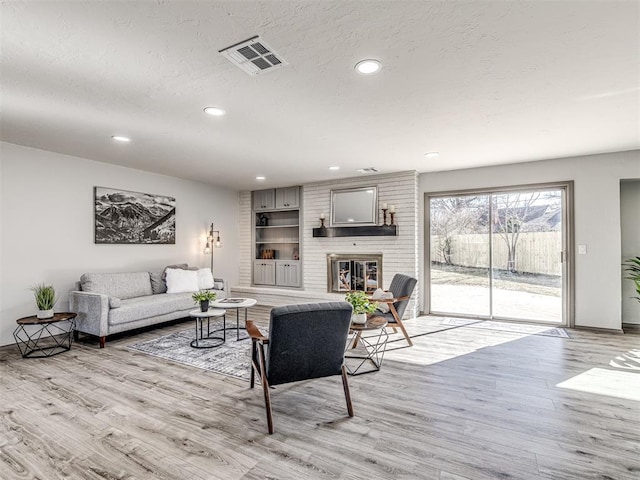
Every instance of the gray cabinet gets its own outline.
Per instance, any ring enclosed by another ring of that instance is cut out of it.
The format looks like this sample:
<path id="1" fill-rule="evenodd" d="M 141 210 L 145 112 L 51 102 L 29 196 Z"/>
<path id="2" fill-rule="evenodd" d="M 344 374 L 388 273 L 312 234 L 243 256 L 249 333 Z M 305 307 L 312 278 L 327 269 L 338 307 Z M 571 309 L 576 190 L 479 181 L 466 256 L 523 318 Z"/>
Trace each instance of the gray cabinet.
<path id="1" fill-rule="evenodd" d="M 300 242 L 301 238 L 300 221 L 300 187 L 292 187 L 257 191 L 253 191 L 253 244 L 254 250 L 253 273 L 253 284 L 297 288 L 301 286 Z"/>
<path id="2" fill-rule="evenodd" d="M 263 285 L 276 285 L 276 276 L 275 261 L 271 260 L 255 260 L 253 266 L 253 276 L 254 284 Z"/>
<path id="3" fill-rule="evenodd" d="M 276 284 L 279 286 L 292 287 L 296 287 L 300 286 L 299 261 L 289 260 L 282 260 L 280 261 L 276 261 Z"/>
<path id="4" fill-rule="evenodd" d="M 271 210 L 275 208 L 275 189 L 268 189 L 266 190 L 253 191 L 253 207 L 254 211 Z"/>
<path id="5" fill-rule="evenodd" d="M 280 188 L 275 190 L 275 209 L 292 208 L 299 208 L 299 187 L 290 187 L 286 188 Z"/>

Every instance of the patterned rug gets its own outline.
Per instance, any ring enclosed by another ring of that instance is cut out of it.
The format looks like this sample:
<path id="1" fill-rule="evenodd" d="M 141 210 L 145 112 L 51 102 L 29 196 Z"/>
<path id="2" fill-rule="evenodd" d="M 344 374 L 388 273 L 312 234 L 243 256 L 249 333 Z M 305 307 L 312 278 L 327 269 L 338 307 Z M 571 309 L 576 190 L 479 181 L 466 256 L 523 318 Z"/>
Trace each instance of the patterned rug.
<path id="1" fill-rule="evenodd" d="M 176 332 L 151 340 L 134 344 L 128 346 L 130 349 L 158 357 L 237 378 L 249 381 L 250 377 L 251 353 L 251 341 L 247 339 L 237 341 L 235 329 L 227 331 L 225 343 L 218 347 L 207 349 L 192 348 L 189 343 L 195 338 L 194 328 Z M 267 336 L 268 333 L 265 328 L 260 327 L 261 332 Z M 212 323 L 212 329 L 216 327 Z"/>
<path id="2" fill-rule="evenodd" d="M 451 318 L 443 318 L 440 322 L 441 325 L 451 326 L 453 328 L 460 327 L 464 327 L 480 329 L 495 330 L 517 333 L 522 334 L 547 336 L 565 338 L 571 338 L 565 329 L 556 327 L 547 327 L 543 325 L 520 324 L 514 323 L 483 320 L 478 320 Z"/>

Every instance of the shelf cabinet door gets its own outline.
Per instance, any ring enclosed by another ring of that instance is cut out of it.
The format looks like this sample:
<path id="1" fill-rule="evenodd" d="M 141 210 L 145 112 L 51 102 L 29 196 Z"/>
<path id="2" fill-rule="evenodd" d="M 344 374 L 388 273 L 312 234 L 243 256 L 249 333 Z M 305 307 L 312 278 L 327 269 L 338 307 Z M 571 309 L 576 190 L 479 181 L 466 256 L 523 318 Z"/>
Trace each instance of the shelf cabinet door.
<path id="1" fill-rule="evenodd" d="M 253 205 L 254 211 L 266 210 L 270 210 L 275 208 L 275 189 L 269 189 L 265 190 L 253 191 Z"/>
<path id="2" fill-rule="evenodd" d="M 292 208 L 299 208 L 299 187 L 295 187 L 281 188 L 275 190 L 275 209 Z"/>
<path id="3" fill-rule="evenodd" d="M 266 260 L 255 260 L 253 267 L 253 274 L 254 284 L 259 285 L 276 285 L 276 277 L 275 262 Z"/>
<path id="4" fill-rule="evenodd" d="M 278 286 L 295 287 L 300 287 L 300 267 L 298 261 L 288 260 L 290 261 L 276 261 L 276 283 Z"/>

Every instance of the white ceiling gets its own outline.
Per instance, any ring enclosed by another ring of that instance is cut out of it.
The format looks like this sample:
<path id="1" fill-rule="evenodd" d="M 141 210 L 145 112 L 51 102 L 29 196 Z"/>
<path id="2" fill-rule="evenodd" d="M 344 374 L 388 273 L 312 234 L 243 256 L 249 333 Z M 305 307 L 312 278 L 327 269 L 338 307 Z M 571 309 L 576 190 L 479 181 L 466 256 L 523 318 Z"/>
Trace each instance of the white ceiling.
<path id="1" fill-rule="evenodd" d="M 2 2 L 1 139 L 12 143 L 239 189 L 252 189 L 355 176 L 357 168 L 375 166 L 382 172 L 412 170 L 427 172 L 640 148 L 640 2 L 636 1 L 209 1 L 57 1 L 8 1 Z M 290 65 L 253 78 L 228 62 L 218 50 L 258 34 Z M 376 57 L 384 66 L 378 75 L 362 76 L 353 71 L 356 61 Z M 222 106 L 229 114 L 219 118 L 203 114 L 204 106 Z M 131 144 L 115 144 L 110 137 L 116 133 L 131 136 Z M 442 152 L 437 160 L 423 157 L 427 151 Z M 328 171 L 330 164 L 342 167 L 337 173 Z M 266 175 L 266 182 L 256 182 L 255 175 Z"/>

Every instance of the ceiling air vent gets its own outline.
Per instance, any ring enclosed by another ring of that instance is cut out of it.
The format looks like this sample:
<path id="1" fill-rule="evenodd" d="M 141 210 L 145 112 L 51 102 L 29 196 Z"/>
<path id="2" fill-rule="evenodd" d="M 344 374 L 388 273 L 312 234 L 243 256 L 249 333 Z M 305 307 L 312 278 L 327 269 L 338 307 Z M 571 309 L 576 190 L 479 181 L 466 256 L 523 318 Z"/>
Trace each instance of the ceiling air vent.
<path id="1" fill-rule="evenodd" d="M 362 173 L 375 173 L 379 172 L 379 169 L 374 167 L 366 167 L 368 168 L 363 168 L 357 169 L 357 172 Z"/>
<path id="2" fill-rule="evenodd" d="M 283 57 L 276 53 L 258 36 L 257 36 L 218 51 L 232 63 L 240 68 L 247 73 L 253 76 L 277 69 L 287 64 Z"/>

